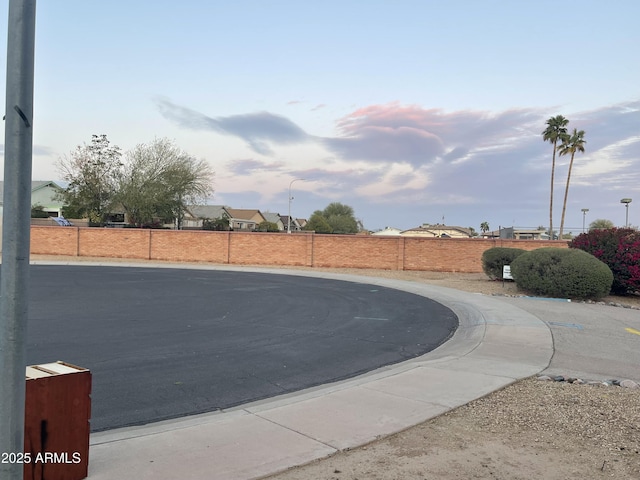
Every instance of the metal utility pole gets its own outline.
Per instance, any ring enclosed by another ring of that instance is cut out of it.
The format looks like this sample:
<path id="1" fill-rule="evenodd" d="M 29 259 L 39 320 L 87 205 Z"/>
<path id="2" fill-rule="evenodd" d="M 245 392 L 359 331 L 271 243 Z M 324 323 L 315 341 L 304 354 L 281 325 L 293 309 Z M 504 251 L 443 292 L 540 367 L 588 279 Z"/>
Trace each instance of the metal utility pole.
<path id="1" fill-rule="evenodd" d="M 293 198 L 291 194 L 291 189 L 294 182 L 298 181 L 302 181 L 306 180 L 302 178 L 298 178 L 291 181 L 289 186 L 288 203 L 288 216 L 287 233 L 290 234 L 291 232 L 291 202 Z"/>
<path id="2" fill-rule="evenodd" d="M 17 454 L 24 452 L 24 425 L 26 346 L 26 330 L 28 303 L 28 279 L 29 273 L 32 145 L 35 28 L 36 0 L 9 0 L 8 28 L 4 160 L 4 181 L 2 245 L 2 264 L 0 284 L 0 453 Z M 0 478 L 4 480 L 21 480 L 23 476 L 23 464 L 15 463 L 0 463 Z"/>
<path id="3" fill-rule="evenodd" d="M 620 203 L 624 204 L 626 208 L 625 225 L 625 226 L 627 229 L 629 225 L 628 218 L 628 209 L 629 205 L 632 201 L 632 199 L 630 198 L 624 198 L 620 200 Z"/>
<path id="4" fill-rule="evenodd" d="M 583 214 L 583 220 L 582 231 L 584 234 L 585 230 L 586 213 L 590 211 L 589 210 L 588 208 L 581 209 L 581 210 Z"/>

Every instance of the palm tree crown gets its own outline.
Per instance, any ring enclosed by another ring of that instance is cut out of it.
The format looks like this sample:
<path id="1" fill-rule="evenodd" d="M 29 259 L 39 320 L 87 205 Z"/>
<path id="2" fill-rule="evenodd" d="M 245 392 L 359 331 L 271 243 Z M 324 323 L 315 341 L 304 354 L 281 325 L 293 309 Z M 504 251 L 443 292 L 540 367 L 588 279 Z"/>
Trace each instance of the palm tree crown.
<path id="1" fill-rule="evenodd" d="M 585 132 L 581 130 L 574 129 L 571 135 L 567 135 L 562 138 L 562 143 L 558 149 L 559 156 L 571 154 L 565 191 L 559 237 L 562 238 L 564 225 L 566 207 L 568 196 L 569 187 L 572 169 L 575 153 L 577 152 L 584 153 L 586 141 L 584 138 Z"/>
<path id="2" fill-rule="evenodd" d="M 562 140 L 567 137 L 567 130 L 566 126 L 570 121 L 561 115 L 549 118 L 546 123 L 547 127 L 542 133 L 544 142 L 549 141 L 553 146 L 553 151 L 551 177 L 550 201 L 549 214 L 549 231 L 553 232 L 553 195 L 554 183 L 555 167 L 556 149 L 558 140 Z"/>

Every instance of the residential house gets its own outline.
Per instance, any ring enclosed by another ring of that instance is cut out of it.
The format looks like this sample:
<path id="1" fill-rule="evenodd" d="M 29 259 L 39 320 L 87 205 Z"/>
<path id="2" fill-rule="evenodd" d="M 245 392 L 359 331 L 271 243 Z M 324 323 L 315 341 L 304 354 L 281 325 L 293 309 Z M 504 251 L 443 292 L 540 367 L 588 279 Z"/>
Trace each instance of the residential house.
<path id="1" fill-rule="evenodd" d="M 264 222 L 265 218 L 259 210 L 255 209 L 239 209 L 227 208 L 227 210 L 231 216 L 230 225 L 233 230 L 249 230 L 254 231 L 260 223 Z"/>
<path id="2" fill-rule="evenodd" d="M 62 212 L 63 203 L 57 199 L 57 193 L 63 189 L 59 185 L 52 181 L 32 181 L 31 186 L 31 207 L 40 206 L 52 217 L 60 217 Z M 4 181 L 0 181 L 0 246 L 1 248 L 2 228 L 4 209 L 3 201 L 4 199 Z M 58 225 L 54 221 L 50 221 L 50 225 Z"/>
<path id="3" fill-rule="evenodd" d="M 183 229 L 201 229 L 203 225 L 204 220 L 226 219 L 230 220 L 232 217 L 228 210 L 229 207 L 218 205 L 189 205 L 182 220 L 182 225 Z"/>
<path id="4" fill-rule="evenodd" d="M 63 205 L 62 201 L 57 198 L 58 193 L 63 189 L 59 185 L 52 181 L 32 181 L 31 186 L 31 207 L 39 206 L 52 217 L 58 217 L 62 215 L 62 211 Z M 0 181 L 0 218 L 2 217 L 4 192 L 4 181 Z"/>
<path id="5" fill-rule="evenodd" d="M 187 211 L 183 219 L 183 229 L 201 229 L 205 219 L 214 220 L 222 218 L 229 220 L 229 226 L 232 230 L 239 231 L 255 231 L 260 223 L 267 221 L 275 223 L 282 230 L 285 228 L 278 214 L 267 213 L 263 214 L 258 209 L 236 209 L 228 206 L 216 205 L 201 205 L 197 206 L 188 206 Z"/>
<path id="6" fill-rule="evenodd" d="M 438 238 L 471 238 L 472 234 L 471 230 L 467 228 L 455 226 L 449 226 L 442 224 L 437 224 L 433 225 L 429 224 L 424 224 L 421 226 L 402 231 L 400 235 L 404 236 Z"/>
<path id="7" fill-rule="evenodd" d="M 284 226 L 284 229 L 286 232 L 289 227 L 289 221 L 290 221 L 290 226 L 291 232 L 298 232 L 302 230 L 302 225 L 297 221 L 299 220 L 292 217 L 291 216 L 290 220 L 288 215 L 284 215 L 280 216 L 282 222 Z M 304 222 L 305 226 L 306 224 L 306 219 Z"/>
<path id="8" fill-rule="evenodd" d="M 287 228 L 285 224 L 283 224 L 280 214 L 276 213 L 268 212 L 263 212 L 262 214 L 266 221 L 269 222 L 273 223 L 277 225 L 279 231 L 283 231 Z"/>

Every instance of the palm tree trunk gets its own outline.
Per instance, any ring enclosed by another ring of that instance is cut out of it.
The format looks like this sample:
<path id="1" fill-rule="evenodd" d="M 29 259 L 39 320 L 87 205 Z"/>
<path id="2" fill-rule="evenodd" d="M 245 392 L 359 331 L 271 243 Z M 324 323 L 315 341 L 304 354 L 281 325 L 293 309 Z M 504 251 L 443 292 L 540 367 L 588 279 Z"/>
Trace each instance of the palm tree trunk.
<path id="1" fill-rule="evenodd" d="M 553 240 L 553 201 L 554 185 L 555 163 L 556 152 L 557 138 L 553 144 L 552 168 L 551 175 L 550 201 L 549 220 L 549 240 Z"/>
<path id="2" fill-rule="evenodd" d="M 560 229 L 559 234 L 559 239 L 562 239 L 564 224 L 566 207 L 568 196 L 569 187 L 571 175 L 575 152 L 572 152 L 572 155 L 570 161 L 568 172 L 567 180 L 564 197 Z"/>

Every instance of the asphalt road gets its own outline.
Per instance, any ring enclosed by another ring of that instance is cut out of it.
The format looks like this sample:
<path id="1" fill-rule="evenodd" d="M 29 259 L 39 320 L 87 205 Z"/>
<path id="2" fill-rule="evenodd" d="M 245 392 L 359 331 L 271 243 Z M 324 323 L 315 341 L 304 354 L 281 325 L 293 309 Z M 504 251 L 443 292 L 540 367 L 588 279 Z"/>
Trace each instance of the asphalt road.
<path id="1" fill-rule="evenodd" d="M 92 432 L 216 410 L 350 377 L 427 353 L 446 341 L 456 329 L 459 321 L 451 310 L 427 298 L 383 287 L 325 279 L 258 273 L 173 269 L 31 265 L 31 279 L 27 355 L 28 365 L 62 360 L 93 371 Z"/>

